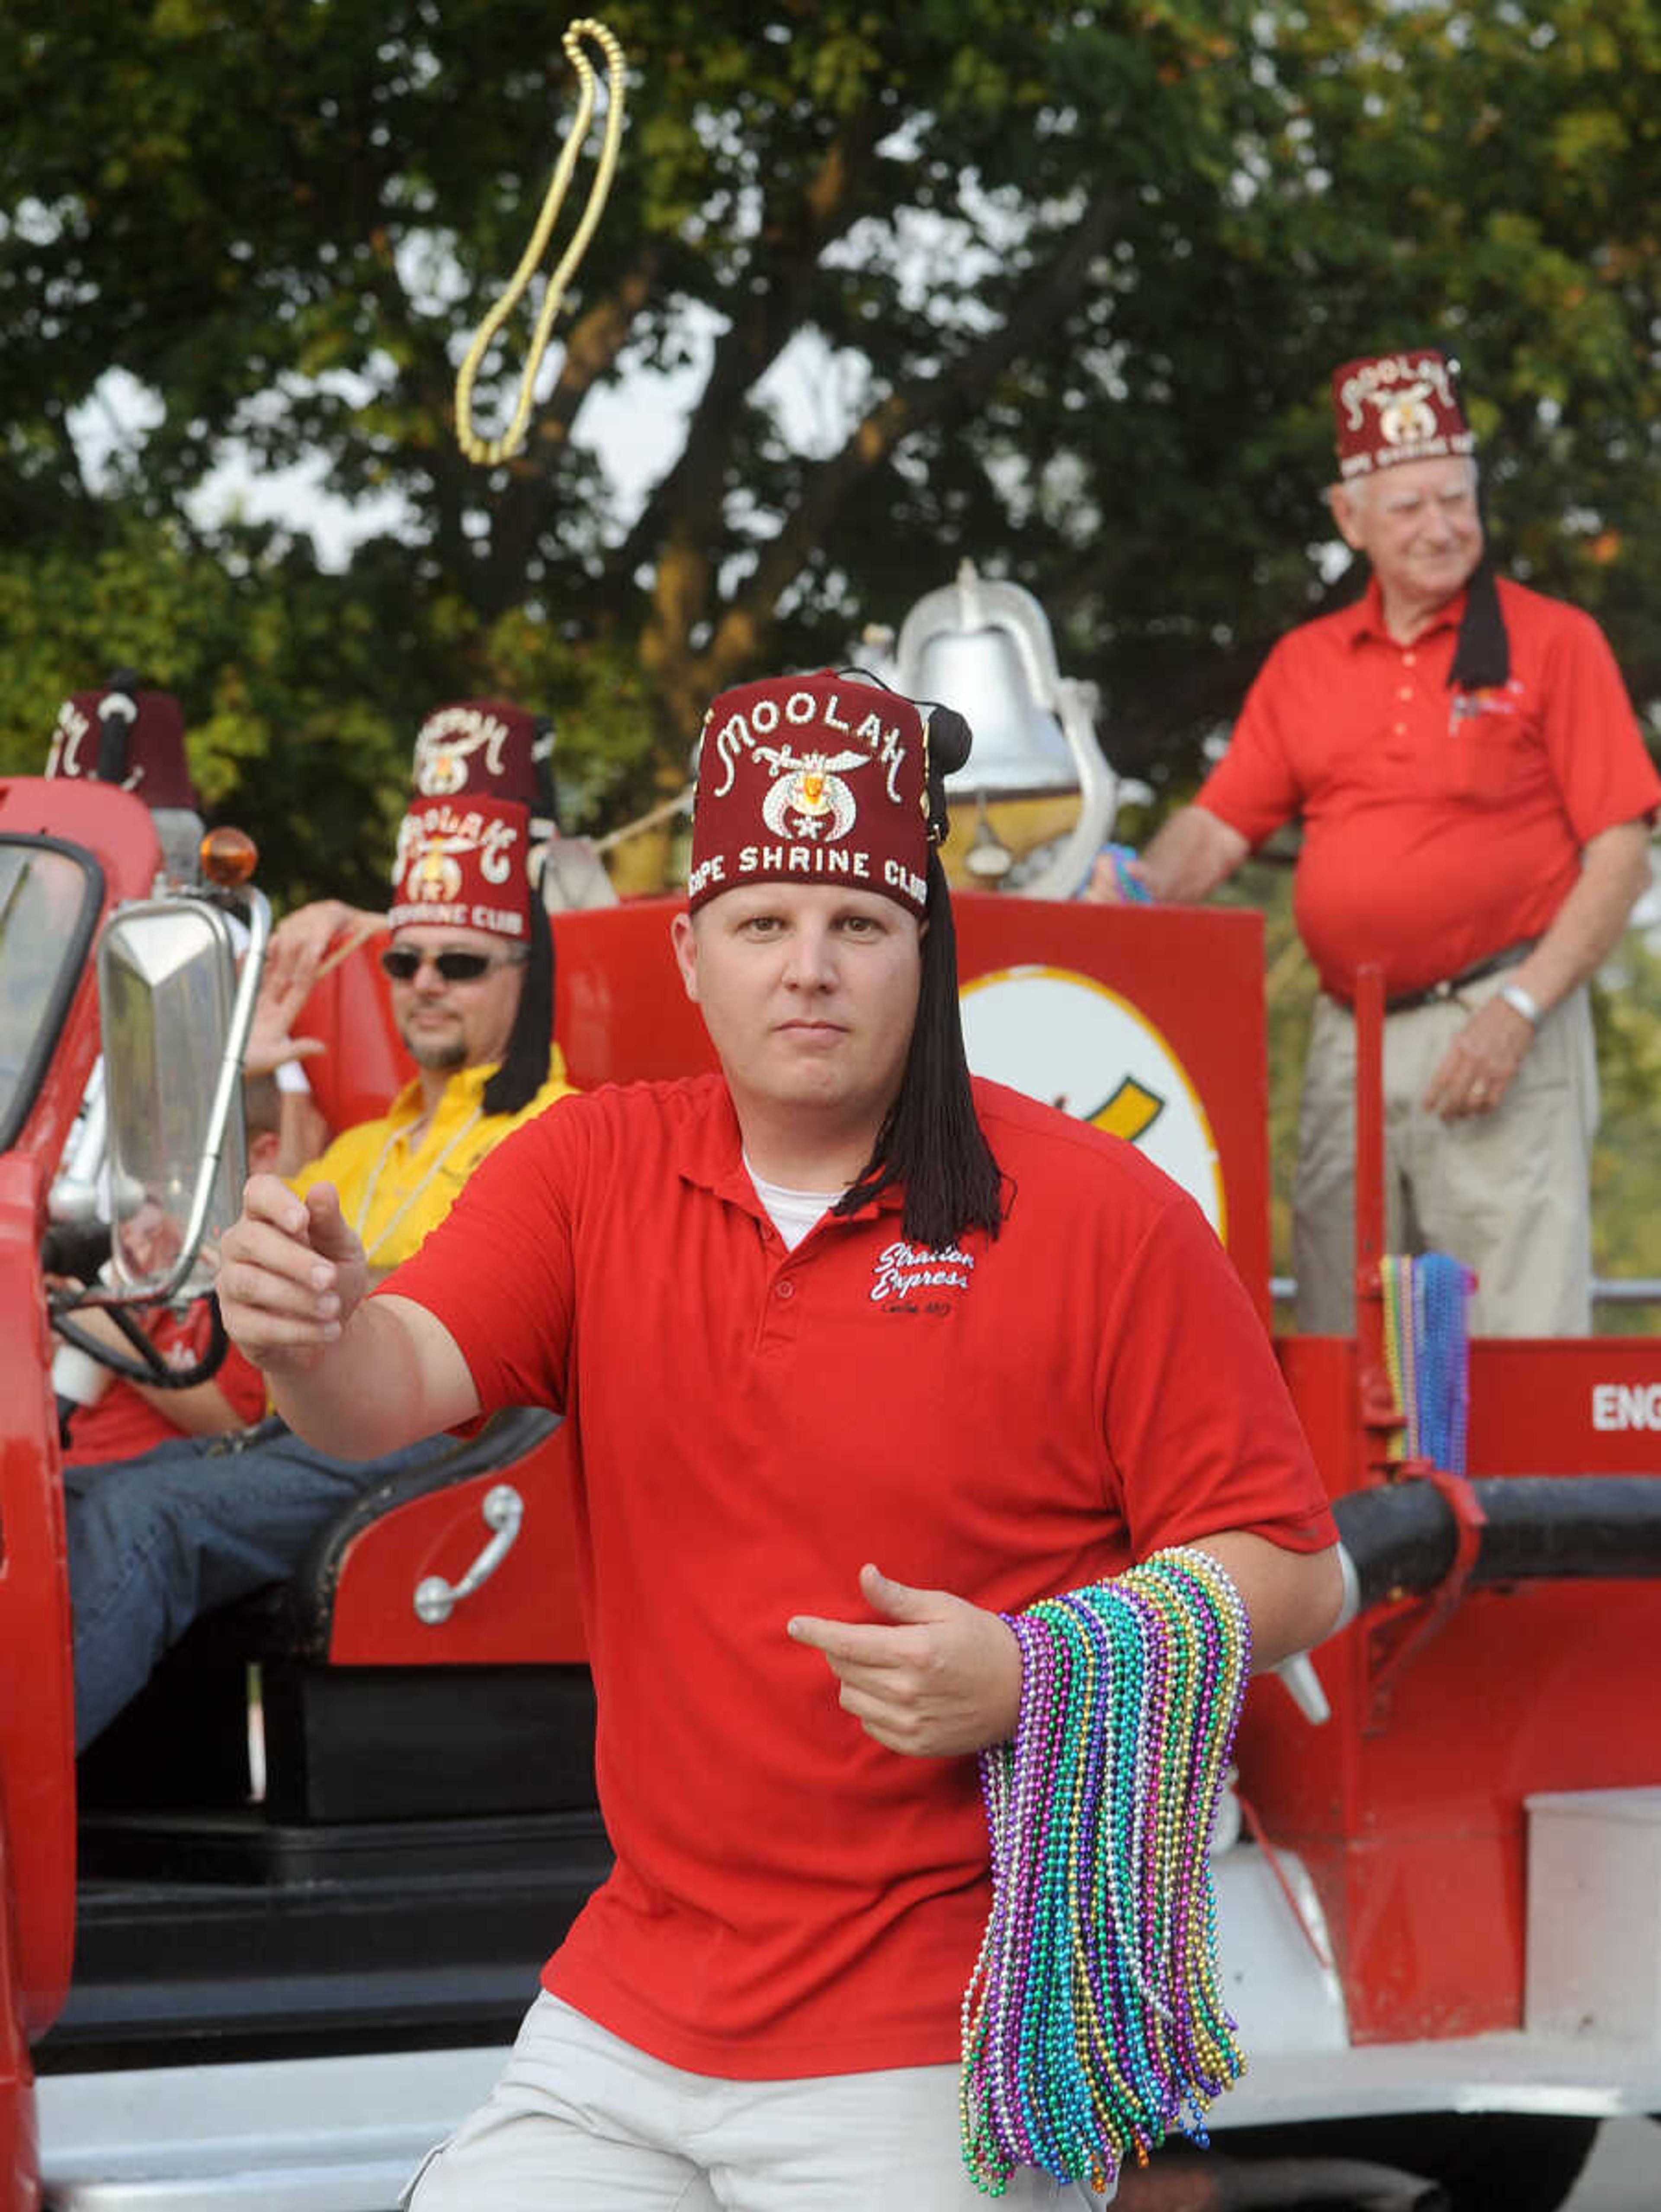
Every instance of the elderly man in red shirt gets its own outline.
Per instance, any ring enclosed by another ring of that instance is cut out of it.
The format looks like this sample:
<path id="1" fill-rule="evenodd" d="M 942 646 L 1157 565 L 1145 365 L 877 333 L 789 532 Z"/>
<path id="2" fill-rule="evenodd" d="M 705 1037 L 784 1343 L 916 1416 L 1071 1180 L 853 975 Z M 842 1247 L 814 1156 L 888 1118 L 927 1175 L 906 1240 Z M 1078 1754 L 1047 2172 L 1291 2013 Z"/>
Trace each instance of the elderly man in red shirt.
<path id="1" fill-rule="evenodd" d="M 1586 981 L 1615 945 L 1649 878 L 1646 841 L 1661 790 L 1608 644 L 1590 617 L 1494 574 L 1485 550 L 1474 447 L 1445 357 L 1427 349 L 1348 362 L 1333 377 L 1340 478 L 1328 495 L 1338 528 L 1372 571 L 1358 602 L 1293 631 L 1275 647 L 1250 692 L 1225 757 L 1189 807 L 1173 815 L 1127 871 L 1156 899 L 1202 899 L 1277 828 L 1301 822 L 1295 918 L 1321 981 L 1305 1083 L 1293 1221 L 1299 1324 L 1317 1334 L 1353 1327 L 1354 982 L 1361 964 L 1377 963 L 1384 974 L 1388 1242 L 1394 1251 L 1448 1251 L 1477 1273 L 1470 1326 L 1488 1334 L 1579 1334 L 1590 1331 L 1589 1163 L 1598 1102 Z M 1122 893 L 1103 862 L 1089 895 L 1111 900 Z"/>
<path id="2" fill-rule="evenodd" d="M 716 1045 L 721 1073 L 577 1097 L 502 1146 L 414 1259 L 367 1298 L 363 1256 L 326 1195 L 255 1179 L 219 1276 L 227 1322 L 301 1432 L 355 1454 L 520 1401 L 563 1409 L 575 1431 L 581 1585 L 601 1716 L 595 1766 L 617 1866 L 553 1958 L 497 2091 L 434 2158 L 409 2200 L 421 2212 L 637 2207 L 667 2212 L 964 2212 L 981 2201 L 958 2142 L 961 2005 L 993 1896 L 977 1754 L 1008 1739 L 1047 1676 L 1025 1665 L 1020 1623 L 1057 1594 L 1109 1587 L 1168 1546 L 1226 1569 L 1259 1666 L 1317 1638 L 1335 1617 L 1340 1579 L 1323 1491 L 1250 1301 L 1196 1206 L 1129 1146 L 966 1072 L 949 899 L 935 848 L 947 823 L 943 777 L 967 748 L 960 721 L 829 672 L 752 684 L 715 702 L 702 746 L 689 902 L 672 931 L 682 977 Z M 1054 2184 L 1023 2172 L 1010 2205 L 1057 2202 Z"/>

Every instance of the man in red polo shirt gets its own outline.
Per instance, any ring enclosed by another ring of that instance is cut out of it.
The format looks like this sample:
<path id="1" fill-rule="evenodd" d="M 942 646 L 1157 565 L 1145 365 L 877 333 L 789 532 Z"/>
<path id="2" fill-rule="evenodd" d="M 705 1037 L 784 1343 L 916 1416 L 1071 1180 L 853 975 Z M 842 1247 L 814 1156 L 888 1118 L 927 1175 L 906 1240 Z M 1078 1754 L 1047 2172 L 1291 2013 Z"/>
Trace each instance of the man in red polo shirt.
<path id="1" fill-rule="evenodd" d="M 1250 692 L 1226 755 L 1190 805 L 1170 818 L 1129 871 L 1158 899 L 1202 899 L 1278 827 L 1302 823 L 1294 912 L 1321 981 L 1305 1078 L 1293 1218 L 1299 1325 L 1319 1334 L 1353 1327 L 1354 979 L 1364 963 L 1382 966 L 1387 1009 L 1384 1063 L 1389 1245 L 1393 1251 L 1446 1250 L 1477 1273 L 1470 1326 L 1488 1334 L 1581 1334 L 1590 1331 L 1589 1159 L 1597 1120 L 1597 1083 L 1586 981 L 1615 945 L 1648 878 L 1647 836 L 1661 790 L 1608 644 L 1590 617 L 1494 574 L 1485 551 L 1472 440 L 1443 356 L 1427 349 L 1348 362 L 1333 377 L 1340 478 L 1328 495 L 1339 530 L 1372 570 L 1359 602 L 1294 630 L 1275 647 Z M 1103 864 L 1090 895 L 1120 896 Z"/>
<path id="2" fill-rule="evenodd" d="M 689 906 L 673 922 L 673 952 L 718 1050 L 721 1073 L 582 1096 L 503 1145 L 415 1258 L 367 1298 L 362 1255 L 326 1195 L 254 1179 L 219 1275 L 227 1322 L 302 1434 L 355 1455 L 514 1402 L 561 1407 L 575 1425 L 584 1615 L 599 1699 L 597 1779 L 617 1866 L 552 1960 L 498 2089 L 429 2162 L 409 2199 L 421 2212 L 587 2212 L 622 2204 L 666 2212 L 965 2212 L 980 2202 L 957 2142 L 959 2006 L 989 1909 L 989 1848 L 975 1754 L 1013 1733 L 1022 1693 L 1020 1649 L 1001 1613 L 1117 1574 L 1165 1544 L 1202 1543 L 1235 1577 L 1262 1667 L 1324 1634 L 1339 1601 L 1331 1519 L 1267 1341 L 1231 1265 L 1191 1200 L 1127 1144 L 966 1073 L 950 901 L 934 849 L 946 824 L 943 778 L 967 751 L 959 719 L 829 672 L 753 684 L 716 700 L 702 744 Z M 1011 2187 L 1013 2207 L 1057 2202 L 1056 2185 L 1028 2170 Z"/>

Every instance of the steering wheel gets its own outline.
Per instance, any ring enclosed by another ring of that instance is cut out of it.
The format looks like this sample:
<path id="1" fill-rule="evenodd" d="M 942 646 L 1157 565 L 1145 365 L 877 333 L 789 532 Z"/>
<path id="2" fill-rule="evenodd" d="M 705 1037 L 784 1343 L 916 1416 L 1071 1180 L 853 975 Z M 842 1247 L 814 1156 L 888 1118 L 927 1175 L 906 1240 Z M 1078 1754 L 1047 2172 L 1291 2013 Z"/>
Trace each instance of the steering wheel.
<path id="1" fill-rule="evenodd" d="M 210 1320 L 209 1340 L 200 1358 L 189 1368 L 173 1368 L 128 1310 L 116 1306 L 103 1309 L 135 1351 L 132 1358 L 83 1330 L 69 1317 L 74 1308 L 51 1314 L 52 1328 L 67 1342 L 119 1377 L 161 1390 L 184 1390 L 210 1380 L 224 1362 L 228 1343 L 216 1293 L 206 1293 Z"/>

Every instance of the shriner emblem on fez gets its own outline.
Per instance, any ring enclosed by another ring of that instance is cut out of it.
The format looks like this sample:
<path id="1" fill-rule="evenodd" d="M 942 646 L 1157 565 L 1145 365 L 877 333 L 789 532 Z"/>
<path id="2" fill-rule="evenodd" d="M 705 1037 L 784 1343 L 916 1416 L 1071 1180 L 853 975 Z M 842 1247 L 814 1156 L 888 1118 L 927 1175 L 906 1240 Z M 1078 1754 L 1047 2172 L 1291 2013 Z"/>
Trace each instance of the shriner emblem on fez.
<path id="1" fill-rule="evenodd" d="M 417 846 L 406 875 L 405 893 L 411 902 L 425 903 L 453 903 L 459 898 L 463 880 L 461 868 L 441 839 L 428 839 Z"/>
<path id="2" fill-rule="evenodd" d="M 1415 356 L 1398 354 L 1357 362 L 1339 380 L 1334 393 L 1342 426 L 1354 432 L 1360 429 L 1367 404 L 1378 408 L 1382 434 L 1394 444 L 1415 436 L 1435 434 L 1436 421 L 1432 400 L 1451 416 L 1457 414 L 1457 404 L 1447 364 L 1436 352 L 1424 351 Z M 1393 415 L 1396 428 L 1385 428 L 1386 420 Z M 1404 427 L 1410 416 L 1415 428 Z M 1408 412 L 1395 415 L 1398 407 Z"/>
<path id="3" fill-rule="evenodd" d="M 508 734 L 507 726 L 496 718 L 468 707 L 444 708 L 429 718 L 417 734 L 415 750 L 415 781 L 417 790 L 424 796 L 449 797 L 466 787 L 469 772 L 467 763 L 472 755 L 484 749 L 485 771 L 494 777 L 502 774 L 502 749 Z"/>
<path id="4" fill-rule="evenodd" d="M 835 841 L 845 836 L 856 819 L 858 806 L 843 775 L 846 772 L 868 764 L 870 755 L 855 751 L 797 756 L 788 747 L 756 746 L 756 752 L 775 770 L 775 779 L 763 802 L 762 813 L 768 828 L 778 836 Z"/>
<path id="5" fill-rule="evenodd" d="M 1391 446 L 1433 439 L 1437 432 L 1437 417 L 1427 399 L 1431 386 L 1426 380 L 1400 389 L 1376 391 L 1366 395 L 1378 408 L 1379 433 L 1384 441 Z"/>
<path id="6" fill-rule="evenodd" d="M 394 884 L 402 879 L 405 899 L 411 903 L 455 903 L 461 896 L 464 881 L 461 859 L 477 852 L 479 872 L 485 883 L 500 885 L 509 878 L 517 831 L 511 823 L 485 819 L 474 811 L 459 816 L 453 809 L 445 807 L 405 817 L 401 827 Z"/>
<path id="7" fill-rule="evenodd" d="M 1347 478 L 1396 463 L 1474 453 L 1475 441 L 1462 414 L 1455 383 L 1456 369 L 1435 349 L 1396 354 L 1350 362 L 1333 373 L 1333 397 L 1341 475 Z"/>

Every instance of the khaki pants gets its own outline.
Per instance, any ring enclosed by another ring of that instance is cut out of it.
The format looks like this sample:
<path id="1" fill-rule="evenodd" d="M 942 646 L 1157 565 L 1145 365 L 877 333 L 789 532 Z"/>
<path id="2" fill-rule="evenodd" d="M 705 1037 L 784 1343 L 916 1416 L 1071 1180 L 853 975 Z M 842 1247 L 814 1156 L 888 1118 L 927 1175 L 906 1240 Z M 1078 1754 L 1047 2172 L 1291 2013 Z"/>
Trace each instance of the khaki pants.
<path id="1" fill-rule="evenodd" d="M 1500 1108 L 1489 1115 L 1446 1123 L 1419 1104 L 1436 1068 L 1471 1012 L 1506 985 L 1502 972 L 1444 1000 L 1388 1017 L 1384 1025 L 1386 1250 L 1396 1254 L 1448 1253 L 1475 1270 L 1480 1281 L 1469 1310 L 1472 1334 L 1502 1336 L 1580 1336 L 1591 1332 L 1590 1162 L 1598 1111 L 1595 1052 L 1587 994 L 1578 989 L 1547 1015 Z M 1299 1328 L 1311 1334 L 1348 1334 L 1354 1327 L 1354 1024 L 1349 1010 L 1325 995 L 1317 1001 L 1304 1088 L 1294 1202 L 1294 1254 Z"/>
<path id="2" fill-rule="evenodd" d="M 526 2015 L 508 2066 L 490 2098 L 424 2164 L 403 2199 L 406 2212 L 977 2212 L 988 2203 L 970 2180 L 958 2153 L 958 2068 L 947 2065 L 782 2081 L 730 2081 L 688 2073 L 654 2060 L 544 1991 Z M 1030 2169 L 1019 2169 L 1001 2202 L 1012 2212 L 1081 2212 L 1110 2201 L 1084 2184 L 1060 2185 Z"/>

